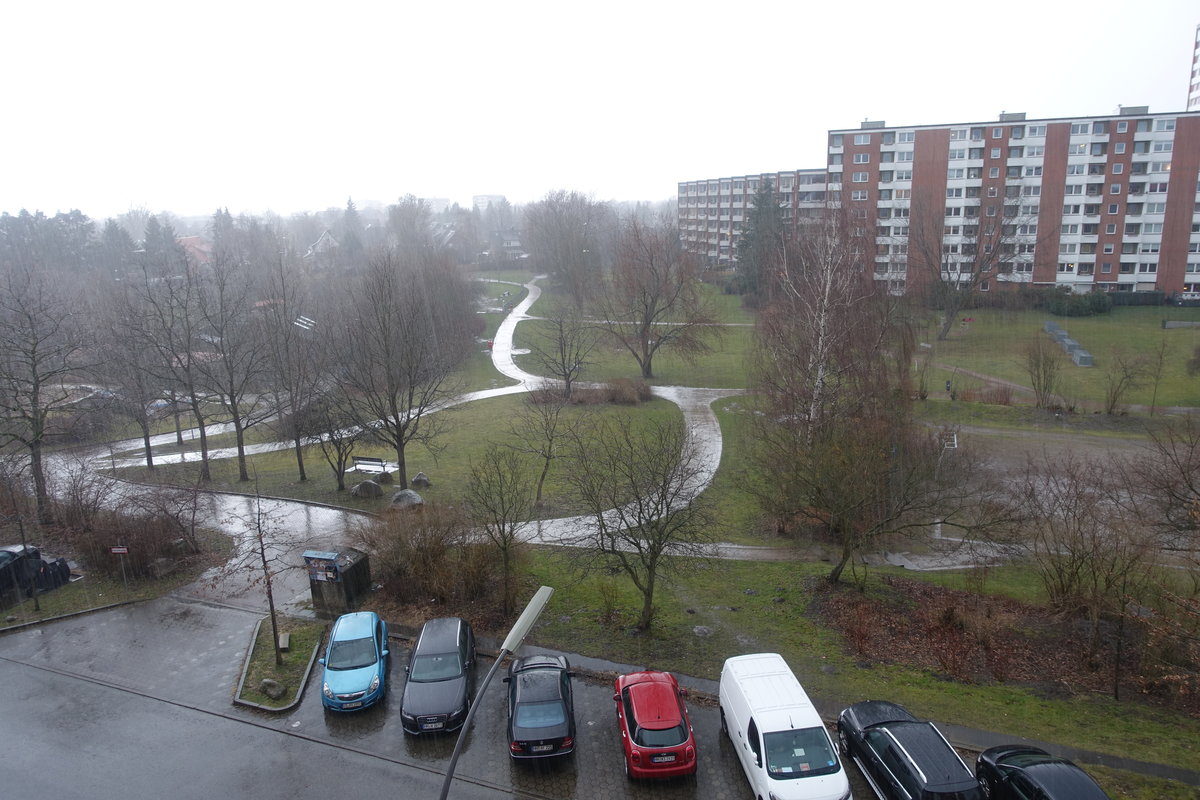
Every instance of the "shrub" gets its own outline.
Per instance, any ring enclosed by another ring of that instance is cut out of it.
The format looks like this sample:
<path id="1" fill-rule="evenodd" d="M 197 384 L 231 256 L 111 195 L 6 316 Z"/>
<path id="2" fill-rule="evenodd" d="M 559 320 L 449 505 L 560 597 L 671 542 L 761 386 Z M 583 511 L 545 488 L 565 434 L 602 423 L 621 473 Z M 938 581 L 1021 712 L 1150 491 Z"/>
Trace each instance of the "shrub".
<path id="1" fill-rule="evenodd" d="M 644 381 L 620 378 L 610 380 L 606 385 L 607 397 L 608 402 L 621 405 L 636 405 L 640 402 L 647 402 L 653 397 L 649 386 Z"/>

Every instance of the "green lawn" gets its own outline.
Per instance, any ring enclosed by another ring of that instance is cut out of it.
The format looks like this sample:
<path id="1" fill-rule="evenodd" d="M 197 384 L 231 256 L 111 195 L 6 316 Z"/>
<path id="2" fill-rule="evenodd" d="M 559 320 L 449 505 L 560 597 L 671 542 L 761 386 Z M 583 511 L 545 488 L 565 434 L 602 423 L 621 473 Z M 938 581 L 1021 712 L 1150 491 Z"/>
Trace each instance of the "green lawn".
<path id="1" fill-rule="evenodd" d="M 984 374 L 1028 386 L 1030 381 L 1024 365 L 1024 350 L 1034 338 L 1053 342 L 1041 329 L 1046 319 L 1055 321 L 1094 356 L 1094 368 L 1076 367 L 1064 353 L 1061 357 L 1062 394 L 1093 407 L 1103 403 L 1106 376 L 1114 367 L 1116 357 L 1139 355 L 1154 359 L 1160 347 L 1165 347 L 1164 366 L 1155 403 L 1160 406 L 1200 406 L 1200 380 L 1187 375 L 1185 364 L 1200 343 L 1200 328 L 1162 329 L 1162 320 L 1200 321 L 1200 308 L 1154 307 L 1117 307 L 1109 314 L 1079 318 L 1055 317 L 1047 313 L 980 310 L 968 312 L 973 322 L 955 327 L 947 341 L 937 343 L 931 332 L 922 341 L 930 346 L 934 363 Z M 1126 403 L 1150 405 L 1154 386 L 1149 382 L 1126 396 Z M 943 391 L 948 372 L 938 372 L 930 389 Z"/>

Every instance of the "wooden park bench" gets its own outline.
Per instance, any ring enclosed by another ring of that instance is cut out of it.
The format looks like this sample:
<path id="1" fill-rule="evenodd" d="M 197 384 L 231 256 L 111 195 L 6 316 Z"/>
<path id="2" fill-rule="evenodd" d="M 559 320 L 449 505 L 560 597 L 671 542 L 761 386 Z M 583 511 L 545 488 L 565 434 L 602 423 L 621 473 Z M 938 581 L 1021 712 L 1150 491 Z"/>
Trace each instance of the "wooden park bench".
<path id="1" fill-rule="evenodd" d="M 385 462 L 382 458 L 352 455 L 352 471 L 379 474 L 390 471 L 390 465 Z"/>

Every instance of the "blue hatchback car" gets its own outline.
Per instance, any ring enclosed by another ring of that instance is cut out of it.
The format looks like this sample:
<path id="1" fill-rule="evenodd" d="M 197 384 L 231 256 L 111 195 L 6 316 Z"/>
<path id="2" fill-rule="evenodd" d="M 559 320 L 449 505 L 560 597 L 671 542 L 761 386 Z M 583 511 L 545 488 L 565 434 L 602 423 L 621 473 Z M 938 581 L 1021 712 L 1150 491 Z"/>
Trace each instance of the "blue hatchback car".
<path id="1" fill-rule="evenodd" d="M 322 687 L 322 701 L 325 708 L 335 711 L 348 711 L 368 707 L 383 698 L 386 692 L 389 653 L 386 624 L 375 612 L 357 612 L 340 616 L 333 625 L 325 655 L 320 661 L 324 668 Z"/>

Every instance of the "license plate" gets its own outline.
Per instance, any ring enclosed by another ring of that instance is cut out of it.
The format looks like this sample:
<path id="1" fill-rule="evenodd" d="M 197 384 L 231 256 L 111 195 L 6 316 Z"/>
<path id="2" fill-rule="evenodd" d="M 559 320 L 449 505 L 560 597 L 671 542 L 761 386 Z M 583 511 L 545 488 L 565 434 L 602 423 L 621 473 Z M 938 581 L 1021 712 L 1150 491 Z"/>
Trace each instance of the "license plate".
<path id="1" fill-rule="evenodd" d="M 531 752 L 548 752 L 554 749 L 554 745 L 550 744 L 545 744 L 541 745 L 535 745 L 531 747 Z"/>
<path id="2" fill-rule="evenodd" d="M 438 722 L 422 723 L 421 728 L 424 730 L 430 730 L 443 729 L 445 722 Z"/>
<path id="3" fill-rule="evenodd" d="M 356 708 L 362 706 L 362 701 L 356 701 L 342 704 L 342 709 L 349 709 Z"/>
<path id="4" fill-rule="evenodd" d="M 673 762 L 676 760 L 676 756 L 673 754 L 668 755 L 664 755 L 654 756 L 651 759 L 652 762 L 657 763 L 664 763 Z"/>

